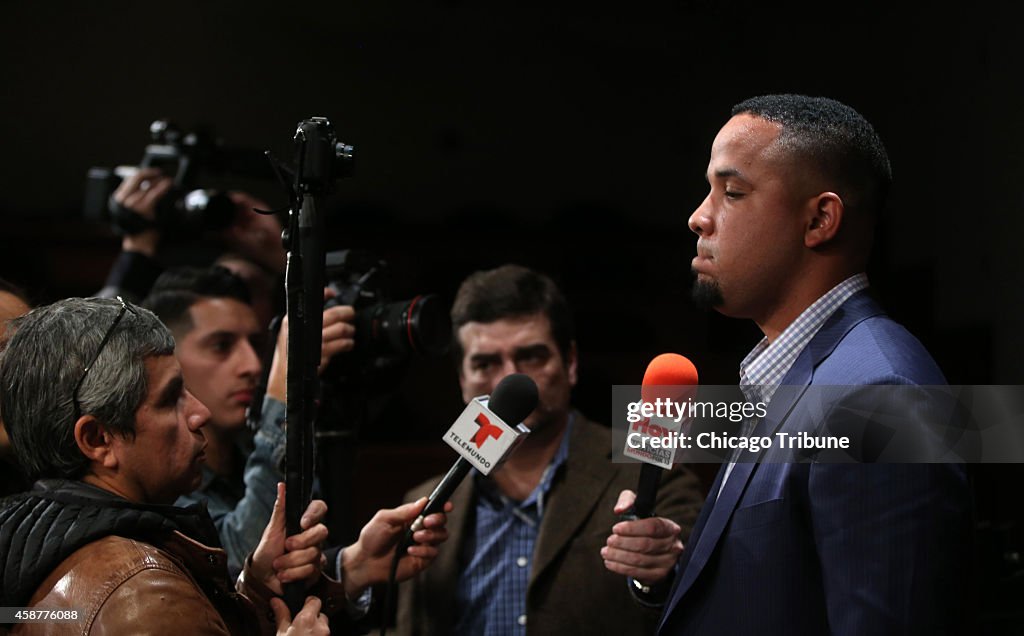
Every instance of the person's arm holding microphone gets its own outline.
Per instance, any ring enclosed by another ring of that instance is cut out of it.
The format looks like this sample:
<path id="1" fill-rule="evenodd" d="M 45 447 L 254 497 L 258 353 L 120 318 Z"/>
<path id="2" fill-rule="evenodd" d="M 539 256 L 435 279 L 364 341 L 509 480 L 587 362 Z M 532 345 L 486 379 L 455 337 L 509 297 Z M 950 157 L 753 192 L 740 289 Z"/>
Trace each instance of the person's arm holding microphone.
<path id="1" fill-rule="evenodd" d="M 671 519 L 657 516 L 654 508 L 659 482 L 667 467 L 644 460 L 636 490 L 624 490 L 620 494 L 614 510 L 621 520 L 613 526 L 605 546 L 600 551 L 606 569 L 628 577 L 630 589 L 636 599 L 644 605 L 661 606 L 665 601 L 674 576 L 677 561 L 684 548 L 681 538 L 682 527 Z M 677 354 L 662 354 L 652 360 L 645 373 L 642 385 L 642 397 L 645 402 L 653 402 L 659 398 L 667 398 L 681 404 L 694 390 L 698 381 L 697 370 L 688 359 Z"/>

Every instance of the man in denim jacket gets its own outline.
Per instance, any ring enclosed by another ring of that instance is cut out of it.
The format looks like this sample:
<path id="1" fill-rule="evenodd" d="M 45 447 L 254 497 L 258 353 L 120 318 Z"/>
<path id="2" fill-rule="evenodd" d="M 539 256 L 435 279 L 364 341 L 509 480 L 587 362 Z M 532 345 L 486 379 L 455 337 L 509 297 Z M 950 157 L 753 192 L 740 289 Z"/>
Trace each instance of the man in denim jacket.
<path id="1" fill-rule="evenodd" d="M 281 467 L 285 450 L 285 379 L 286 373 L 285 338 L 279 339 L 258 427 L 252 436 L 245 429 L 246 411 L 252 401 L 262 368 L 257 351 L 262 333 L 245 284 L 239 277 L 222 267 L 182 268 L 167 271 L 159 277 L 143 305 L 152 310 L 172 331 L 187 386 L 212 413 L 207 430 L 209 440 L 200 488 L 178 499 L 179 506 L 205 501 L 229 557 L 229 568 L 234 574 L 241 570 L 244 557 L 255 547 L 274 504 L 275 484 L 285 479 Z M 350 307 L 334 307 L 324 312 L 324 359 L 353 346 Z"/>

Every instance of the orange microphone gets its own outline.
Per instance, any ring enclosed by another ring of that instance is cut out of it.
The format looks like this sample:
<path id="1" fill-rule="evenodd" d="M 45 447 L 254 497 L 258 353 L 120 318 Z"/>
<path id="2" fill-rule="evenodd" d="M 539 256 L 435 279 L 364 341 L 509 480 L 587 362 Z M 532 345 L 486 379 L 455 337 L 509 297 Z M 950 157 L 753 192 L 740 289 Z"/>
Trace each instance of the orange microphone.
<path id="1" fill-rule="evenodd" d="M 698 381 L 698 372 L 693 363 L 684 356 L 673 353 L 666 353 L 656 356 L 649 364 L 642 380 L 641 395 L 643 402 L 654 403 L 658 400 L 670 400 L 680 405 L 688 401 L 696 392 Z M 654 516 L 654 506 L 657 490 L 664 468 L 659 465 L 645 462 L 641 468 L 634 505 L 622 515 L 622 519 L 629 520 Z"/>
<path id="2" fill-rule="evenodd" d="M 673 353 L 665 353 L 657 356 L 650 362 L 645 372 L 642 383 L 641 396 L 645 402 L 654 402 L 657 397 L 671 399 L 679 403 L 683 402 L 695 392 L 698 381 L 698 371 L 692 362 L 684 356 Z"/>

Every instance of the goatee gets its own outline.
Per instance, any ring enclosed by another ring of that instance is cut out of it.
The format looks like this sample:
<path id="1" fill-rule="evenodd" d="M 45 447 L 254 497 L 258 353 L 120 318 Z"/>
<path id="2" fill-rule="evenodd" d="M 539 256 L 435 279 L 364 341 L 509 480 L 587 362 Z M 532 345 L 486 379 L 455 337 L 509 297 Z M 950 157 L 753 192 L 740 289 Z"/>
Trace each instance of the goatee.
<path id="1" fill-rule="evenodd" d="M 691 296 L 698 308 L 707 310 L 720 306 L 725 303 L 720 286 L 716 281 L 697 278 L 694 282 L 691 292 Z"/>

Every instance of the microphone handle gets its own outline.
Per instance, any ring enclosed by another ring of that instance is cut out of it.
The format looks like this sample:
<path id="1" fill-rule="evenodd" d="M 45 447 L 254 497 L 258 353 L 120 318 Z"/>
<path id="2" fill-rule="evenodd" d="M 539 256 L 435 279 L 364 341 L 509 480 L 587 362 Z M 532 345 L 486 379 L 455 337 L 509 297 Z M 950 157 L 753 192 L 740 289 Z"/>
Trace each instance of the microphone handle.
<path id="1" fill-rule="evenodd" d="M 636 498 L 632 507 L 620 517 L 624 520 L 631 520 L 648 518 L 654 515 L 654 508 L 657 491 L 663 469 L 655 465 L 644 463 L 641 468 L 636 493 Z"/>
<path id="2" fill-rule="evenodd" d="M 410 532 L 415 532 L 423 527 L 423 520 L 431 514 L 443 511 L 444 506 L 450 498 L 454 491 L 473 468 L 472 464 L 461 456 L 446 474 L 428 498 L 428 503 L 422 512 L 411 526 Z"/>

